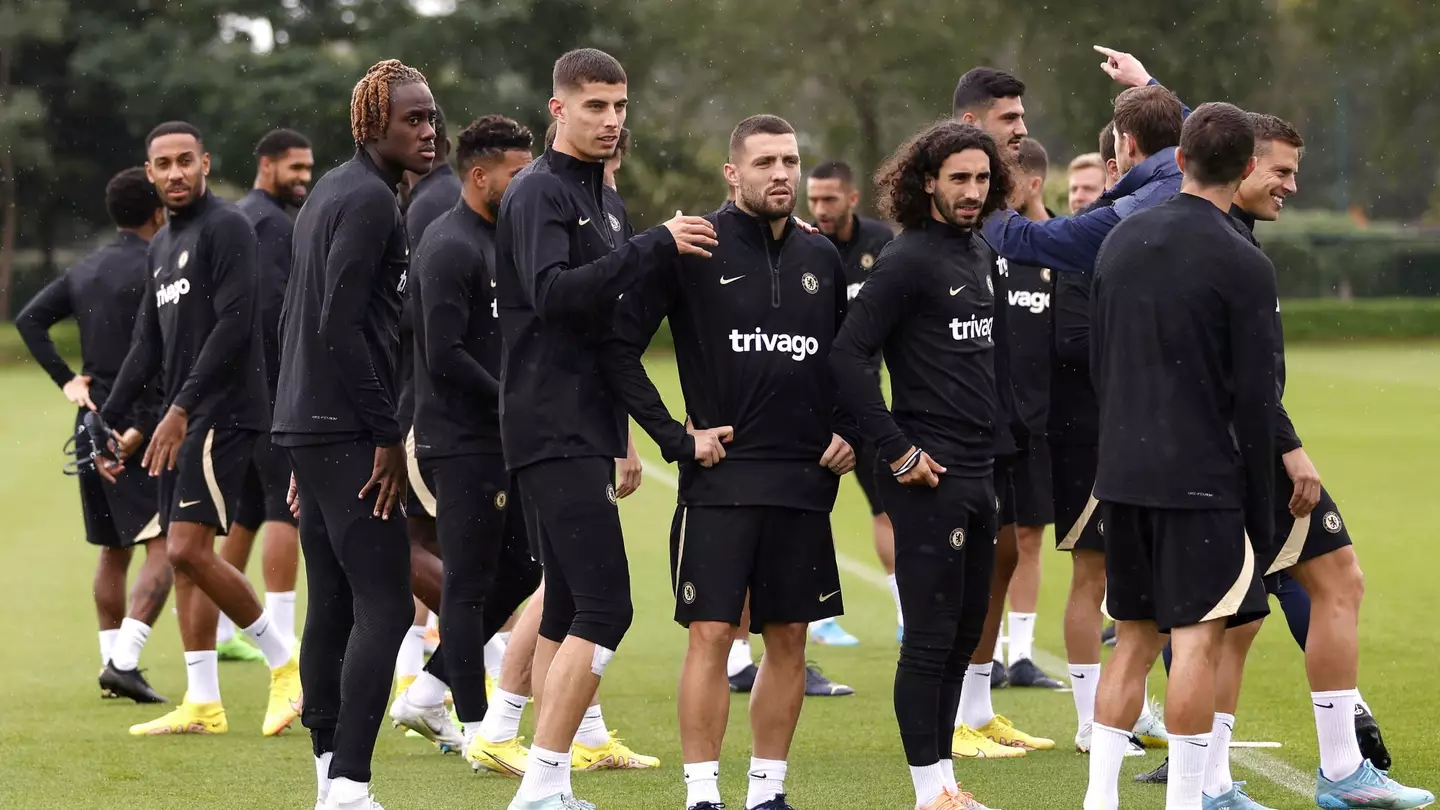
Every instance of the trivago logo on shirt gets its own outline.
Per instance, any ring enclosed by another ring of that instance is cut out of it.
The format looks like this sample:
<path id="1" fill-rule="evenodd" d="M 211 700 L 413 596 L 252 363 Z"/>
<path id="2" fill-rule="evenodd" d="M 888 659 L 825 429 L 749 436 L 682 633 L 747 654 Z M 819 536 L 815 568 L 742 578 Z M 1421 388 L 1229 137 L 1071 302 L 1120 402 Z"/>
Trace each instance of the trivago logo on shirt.
<path id="1" fill-rule="evenodd" d="M 754 333 L 743 333 L 733 328 L 729 336 L 733 351 L 739 353 L 754 352 L 778 352 L 788 354 L 792 360 L 799 361 L 818 353 L 819 347 L 817 338 L 799 335 L 777 335 L 764 333 L 758 327 Z"/>
<path id="2" fill-rule="evenodd" d="M 185 277 L 175 281 L 158 287 L 156 291 L 156 300 L 157 308 L 169 304 L 178 302 L 182 296 L 190 291 L 190 282 Z"/>
<path id="3" fill-rule="evenodd" d="M 992 333 L 993 317 L 979 318 L 972 316 L 967 320 L 963 321 L 957 317 L 950 322 L 953 339 L 958 341 L 982 338 L 990 338 Z"/>
<path id="4" fill-rule="evenodd" d="M 1051 304 L 1052 293 L 1010 290 L 1008 294 L 1008 302 L 1010 306 L 1022 308 L 1036 314 L 1043 313 Z"/>

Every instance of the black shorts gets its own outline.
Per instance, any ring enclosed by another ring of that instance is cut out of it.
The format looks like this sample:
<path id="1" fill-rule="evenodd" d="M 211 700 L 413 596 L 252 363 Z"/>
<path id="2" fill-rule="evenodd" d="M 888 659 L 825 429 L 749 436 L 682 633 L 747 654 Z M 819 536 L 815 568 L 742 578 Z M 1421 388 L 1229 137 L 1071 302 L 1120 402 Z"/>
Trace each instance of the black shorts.
<path id="1" fill-rule="evenodd" d="M 160 536 L 161 531 L 157 505 L 157 483 L 140 464 L 148 442 L 137 448 L 114 484 L 106 483 L 97 472 L 87 472 L 78 476 L 81 503 L 87 542 L 93 545 L 112 548 L 127 548 Z M 83 425 L 84 411 L 80 411 L 76 418 L 75 451 L 77 459 L 90 457 L 90 444 L 88 434 Z"/>
<path id="2" fill-rule="evenodd" d="M 423 471 L 415 454 L 414 433 L 412 428 L 404 439 L 407 458 L 408 484 L 405 506 L 406 517 L 434 519 L 437 513 L 437 504 L 433 480 L 428 479 Z"/>
<path id="3" fill-rule="evenodd" d="M 1283 475 L 1276 480 L 1275 502 L 1276 506 L 1276 537 L 1273 546 L 1274 552 L 1263 572 L 1267 575 L 1277 573 L 1297 564 L 1352 545 L 1347 527 L 1330 493 L 1322 487 L 1319 502 L 1312 512 L 1304 518 L 1295 519 L 1288 510 L 1288 504 L 1293 492 L 1293 484 Z"/>
<path id="4" fill-rule="evenodd" d="M 256 443 L 270 438 L 257 431 L 228 428 L 209 428 L 191 423 L 180 448 L 175 470 L 162 471 L 159 479 L 158 496 L 162 532 L 167 532 L 170 522 L 196 523 L 214 527 L 219 535 L 227 534 L 236 515 L 247 472 L 251 466 Z"/>
<path id="5" fill-rule="evenodd" d="M 1226 619 L 1228 626 L 1239 626 L 1268 615 L 1267 598 L 1262 581 L 1263 561 L 1258 560 L 1245 530 L 1243 510 L 1166 509 L 1100 502 L 1097 528 L 1105 539 L 1107 585 L 1106 604 L 1108 614 L 1118 621 L 1155 621 L 1161 632 L 1218 619 Z"/>
<path id="6" fill-rule="evenodd" d="M 1104 552 L 1104 539 L 1097 530 L 1098 519 L 1095 514 L 1098 504 L 1092 493 L 1097 469 L 1098 449 L 1095 444 L 1073 443 L 1053 443 L 1050 455 L 1053 489 L 1055 534 L 1057 549 L 1064 551 L 1080 550 Z"/>
<path id="7" fill-rule="evenodd" d="M 675 620 L 684 627 L 698 620 L 739 625 L 748 590 L 751 605 L 750 632 L 759 632 L 765 625 L 806 623 L 843 614 L 843 605 L 829 513 L 772 506 L 681 506 L 676 509 L 671 532 L 672 590 L 675 596 Z"/>
<path id="8" fill-rule="evenodd" d="M 888 474 L 888 470 L 883 472 L 877 467 L 881 462 L 877 457 L 874 447 L 863 441 L 855 450 L 856 458 L 854 477 L 861 487 L 871 511 L 872 517 L 885 513 L 880 497 L 877 475 Z"/>
<path id="9" fill-rule="evenodd" d="M 298 522 L 292 514 L 287 501 L 291 474 L 289 459 L 284 449 L 274 444 L 267 435 L 256 443 L 251 465 L 246 474 L 234 523 L 255 532 L 264 522 L 278 522 L 297 527 Z"/>
<path id="10" fill-rule="evenodd" d="M 1048 442 L 1043 437 L 1031 441 L 1030 446 L 1021 449 L 1010 467 L 1010 474 L 1013 520 L 1019 526 L 1041 527 L 1054 523 L 1054 510 L 1051 480 L 1051 460 Z"/>

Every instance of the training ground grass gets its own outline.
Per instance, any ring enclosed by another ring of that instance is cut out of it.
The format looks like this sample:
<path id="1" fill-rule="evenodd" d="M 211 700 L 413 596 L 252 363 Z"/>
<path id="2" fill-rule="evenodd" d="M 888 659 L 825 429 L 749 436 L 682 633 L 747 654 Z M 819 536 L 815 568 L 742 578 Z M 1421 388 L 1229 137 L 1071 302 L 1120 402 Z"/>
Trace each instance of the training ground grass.
<path id="1" fill-rule="evenodd" d="M 6 569 L 5 651 L 0 667 L 0 807 L 108 810 L 182 808 L 311 808 L 314 772 L 307 733 L 298 727 L 277 740 L 260 737 L 267 673 L 259 664 L 227 663 L 220 670 L 231 732 L 223 737 L 130 738 L 125 728 L 158 715 L 153 708 L 99 699 L 94 677 L 99 667 L 89 583 L 96 553 L 84 544 L 75 485 L 60 475 L 60 448 L 74 414 L 38 367 L 0 367 L 0 500 L 8 522 L 0 544 Z M 1357 540 L 1369 583 L 1362 623 L 1362 690 L 1384 726 L 1401 781 L 1434 789 L 1440 784 L 1434 681 L 1440 651 L 1435 580 L 1440 561 L 1433 534 L 1440 433 L 1440 354 L 1435 345 L 1295 349 L 1291 353 L 1288 408 Z M 890 703 L 897 648 L 891 597 L 877 585 L 867 511 L 857 485 L 846 481 L 834 516 L 837 544 L 845 559 L 845 626 L 864 642 L 853 649 L 814 648 L 810 655 L 832 676 L 857 688 L 855 697 L 808 699 L 790 759 L 789 791 L 798 808 L 910 808 L 913 800 Z M 640 442 L 653 475 L 622 505 L 633 577 L 636 623 L 608 673 L 602 693 L 606 718 L 636 749 L 662 758 L 659 771 L 576 775 L 576 792 L 608 810 L 684 807 L 674 697 L 686 637 L 674 623 L 666 563 L 674 495 L 653 445 Z M 1312 807 L 1315 737 L 1301 657 L 1277 616 L 1256 643 L 1238 716 L 1236 739 L 1282 741 L 1284 748 L 1245 759 L 1267 775 L 1236 767 L 1256 798 L 1278 809 Z M 1025 730 L 1054 737 L 1058 749 L 1019 760 L 957 763 L 959 777 L 984 803 L 1012 810 L 1080 807 L 1089 761 L 1071 750 L 1074 718 L 1071 696 L 1012 689 L 995 693 L 995 707 Z M 516 782 L 471 774 L 461 761 L 390 729 L 386 722 L 375 756 L 375 791 L 389 810 L 506 807 Z M 165 612 L 141 661 L 157 690 L 178 701 L 184 689 L 184 668 L 173 615 Z M 1036 644 L 1063 659 L 1060 623 L 1069 576 L 1067 559 L 1047 547 Z M 746 702 L 736 698 L 722 762 L 722 791 L 731 808 L 742 808 L 749 739 Z M 1163 807 L 1163 789 L 1133 784 L 1129 777 L 1160 762 L 1160 753 L 1125 761 L 1121 802 L 1128 807 Z M 649 365 L 673 405 L 680 403 L 669 358 L 657 357 Z M 1151 677 L 1151 692 L 1163 693 L 1163 677 Z"/>

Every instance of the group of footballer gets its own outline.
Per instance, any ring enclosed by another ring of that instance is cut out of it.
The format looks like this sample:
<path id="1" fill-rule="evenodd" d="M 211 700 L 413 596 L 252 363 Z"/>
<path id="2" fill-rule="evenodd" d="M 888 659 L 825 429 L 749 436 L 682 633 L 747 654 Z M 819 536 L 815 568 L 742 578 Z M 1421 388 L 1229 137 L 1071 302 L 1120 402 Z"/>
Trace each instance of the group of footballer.
<path id="1" fill-rule="evenodd" d="M 280 129 L 260 140 L 255 188 L 237 205 L 211 193 L 202 133 L 189 122 L 165 122 L 147 136 L 145 166 L 119 173 L 105 191 L 118 236 L 47 287 L 16 319 L 28 347 L 78 410 L 74 440 L 87 537 L 101 549 L 95 582 L 104 695 L 165 703 L 140 674 L 139 656 L 173 584 L 187 667 L 185 700 L 132 735 L 227 732 L 216 663 L 222 655 L 264 659 L 273 674 L 263 734 L 278 735 L 299 717 L 312 734 L 319 810 L 379 810 L 370 788 L 372 751 L 384 716 L 484 770 L 521 778 L 510 810 L 594 810 L 571 790 L 571 771 L 658 767 L 607 730 L 596 691 L 634 616 L 617 502 L 639 487 L 642 465 L 627 431 L 632 417 L 680 472 L 670 548 L 675 620 L 689 633 L 677 699 L 687 810 L 720 810 L 719 757 L 733 691 L 749 692 L 753 746 L 745 810 L 787 810 L 788 756 L 804 696 L 849 694 L 806 664 L 806 642 L 854 643 L 834 621 L 844 609 L 830 520 L 841 477 L 853 471 L 865 492 L 901 628 L 893 704 L 919 810 L 985 809 L 956 779 L 953 759 L 1011 758 L 1056 747 L 992 711 L 991 686 L 1063 687 L 1032 662 L 1041 537 L 1048 523 L 1075 564 L 1064 634 L 1077 717 L 1076 750 L 1091 755 L 1086 810 L 1116 809 L 1121 759 L 1168 745 L 1170 759 L 1145 779 L 1165 782 L 1168 810 L 1264 810 L 1230 775 L 1229 746 L 1246 654 L 1276 593 L 1305 656 L 1321 751 L 1315 802 L 1325 809 L 1427 807 L 1434 796 L 1389 778 L 1390 755 L 1357 688 L 1361 571 L 1345 526 L 1283 407 L 1284 359 L 1274 268 L 1255 243 L 1253 223 L 1277 218 L 1295 187 L 1304 140 L 1286 121 L 1213 102 L 1191 111 L 1129 54 L 1097 47 L 1122 91 L 1096 153 L 1070 164 L 1070 217 L 1045 210 L 1046 151 L 1025 130 L 1022 81 L 1005 71 L 979 67 L 960 77 L 950 115 L 903 143 L 875 176 L 876 208 L 900 229 L 856 215 L 861 183 L 843 162 L 822 163 L 805 179 L 813 226 L 794 217 L 802 168 L 795 128 L 775 115 L 751 115 L 734 128 L 723 173 L 730 195 L 720 210 L 634 231 L 615 182 L 628 143 L 626 74 L 616 59 L 592 48 L 567 52 L 554 64 L 551 129 L 537 158 L 532 132 L 504 115 L 478 117 L 452 141 L 423 74 L 393 59 L 372 66 L 351 95 L 354 156 L 309 187 L 315 158 L 303 135 Z M 667 320 L 685 402 L 675 420 L 641 359 Z M 68 316 L 80 321 L 83 369 L 76 375 L 49 340 L 48 328 Z M 1145 676 L 1163 653 L 1168 673 L 1166 726 L 1150 712 Z M 261 530 L 267 595 L 262 604 L 242 572 Z M 295 582 L 303 550 L 308 600 L 303 636 L 295 634 Z M 438 614 L 441 643 L 420 667 L 424 609 Z M 1101 674 L 1103 615 L 1115 619 L 1115 653 Z M 534 700 L 537 724 L 530 748 L 517 736 L 524 706 Z M 147 556 L 124 605 L 129 559 L 141 544 Z M 1010 662 L 995 661 L 1008 598 Z M 757 667 L 746 639 L 754 632 L 766 643 Z"/>

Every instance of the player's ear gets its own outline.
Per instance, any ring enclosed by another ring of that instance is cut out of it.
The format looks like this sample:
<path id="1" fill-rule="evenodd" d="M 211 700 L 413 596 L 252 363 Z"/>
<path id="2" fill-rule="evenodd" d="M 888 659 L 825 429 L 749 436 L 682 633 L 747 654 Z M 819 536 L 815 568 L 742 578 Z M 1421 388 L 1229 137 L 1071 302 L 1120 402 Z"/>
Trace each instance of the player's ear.
<path id="1" fill-rule="evenodd" d="M 738 189 L 740 182 L 738 167 L 731 163 L 727 163 L 723 165 L 722 173 L 728 185 L 734 189 Z"/>
<path id="2" fill-rule="evenodd" d="M 1251 175 L 1257 166 L 1258 162 L 1256 157 L 1253 154 L 1248 161 L 1241 177 L 1241 182 L 1242 182 Z"/>
<path id="3" fill-rule="evenodd" d="M 1177 147 L 1175 154 L 1175 161 L 1183 176 L 1185 172 L 1186 166 L 1186 160 L 1182 148 Z M 1253 156 L 1251 160 L 1253 161 Z"/>
<path id="4" fill-rule="evenodd" d="M 927 175 L 925 178 L 925 193 L 928 195 L 933 194 L 935 189 L 937 180 L 936 177 Z"/>
<path id="5" fill-rule="evenodd" d="M 858 189 L 852 189 L 849 194 L 849 199 L 850 207 L 853 208 L 857 206 L 860 200 L 860 193 Z"/>
<path id="6" fill-rule="evenodd" d="M 207 152 L 202 155 L 201 161 L 202 171 L 202 176 L 208 176 L 211 166 L 211 160 L 210 156 Z"/>
<path id="7" fill-rule="evenodd" d="M 562 100 L 556 97 L 551 97 L 548 103 L 549 112 L 553 120 L 563 123 L 564 104 Z"/>

